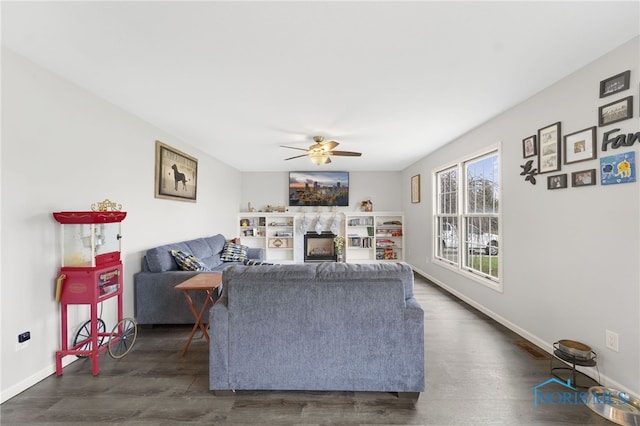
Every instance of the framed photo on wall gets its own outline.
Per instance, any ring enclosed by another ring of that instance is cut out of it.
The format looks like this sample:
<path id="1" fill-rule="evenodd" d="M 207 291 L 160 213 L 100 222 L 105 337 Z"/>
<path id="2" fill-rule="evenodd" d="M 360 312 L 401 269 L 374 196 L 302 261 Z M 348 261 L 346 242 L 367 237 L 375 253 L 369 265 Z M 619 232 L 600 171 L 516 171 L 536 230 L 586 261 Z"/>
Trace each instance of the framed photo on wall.
<path id="1" fill-rule="evenodd" d="M 156 141 L 155 185 L 155 198 L 170 199 L 181 201 L 196 202 L 197 188 L 197 176 L 198 160 L 195 158 L 159 141 Z"/>
<path id="2" fill-rule="evenodd" d="M 531 157 L 537 155 L 536 135 L 532 135 L 527 138 L 523 139 L 523 158 L 526 158 Z"/>
<path id="3" fill-rule="evenodd" d="M 627 97 L 600 107 L 598 117 L 598 123 L 600 127 L 631 118 L 633 113 L 633 108 L 632 96 Z"/>
<path id="4" fill-rule="evenodd" d="M 595 159 L 597 154 L 596 147 L 596 127 L 594 126 L 568 135 L 564 136 L 564 164 L 569 164 L 588 160 Z"/>
<path id="5" fill-rule="evenodd" d="M 602 98 L 625 90 L 629 88 L 630 82 L 630 70 L 625 71 L 625 72 L 615 75 L 604 80 L 600 82 L 600 98 Z"/>
<path id="6" fill-rule="evenodd" d="M 600 181 L 601 185 L 612 185 L 632 182 L 636 182 L 636 172 L 635 151 L 631 151 L 604 157 L 600 158 Z"/>
<path id="7" fill-rule="evenodd" d="M 561 164 L 560 157 L 561 123 L 557 122 L 540 129 L 539 128 L 537 136 L 539 145 L 538 162 L 538 173 L 541 174 L 560 170 Z"/>
<path id="8" fill-rule="evenodd" d="M 549 176 L 547 179 L 547 189 L 551 190 L 556 189 L 568 188 L 567 187 L 567 174 L 560 174 L 562 175 L 557 175 Z"/>
<path id="9" fill-rule="evenodd" d="M 596 172 L 595 168 L 590 170 L 586 170 L 574 172 L 571 175 L 572 187 L 577 187 L 595 185 L 596 183 Z"/>
<path id="10" fill-rule="evenodd" d="M 414 203 L 420 203 L 420 174 L 411 177 L 411 202 Z"/>

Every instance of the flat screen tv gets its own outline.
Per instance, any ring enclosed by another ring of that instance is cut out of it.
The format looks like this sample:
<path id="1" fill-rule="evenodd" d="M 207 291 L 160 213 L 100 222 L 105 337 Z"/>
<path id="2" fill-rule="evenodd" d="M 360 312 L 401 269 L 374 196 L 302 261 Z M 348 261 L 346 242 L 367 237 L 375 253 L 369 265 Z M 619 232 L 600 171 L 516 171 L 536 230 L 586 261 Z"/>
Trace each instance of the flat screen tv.
<path id="1" fill-rule="evenodd" d="M 289 206 L 349 206 L 349 172 L 326 171 L 320 172 L 310 172 L 299 171 L 289 173 Z"/>

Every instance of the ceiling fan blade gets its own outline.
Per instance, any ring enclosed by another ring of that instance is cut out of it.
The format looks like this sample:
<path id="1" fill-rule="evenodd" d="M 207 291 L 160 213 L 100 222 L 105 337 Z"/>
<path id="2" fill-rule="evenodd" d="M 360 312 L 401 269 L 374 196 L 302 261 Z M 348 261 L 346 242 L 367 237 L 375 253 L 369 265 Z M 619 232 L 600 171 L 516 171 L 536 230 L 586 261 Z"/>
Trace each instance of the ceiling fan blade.
<path id="1" fill-rule="evenodd" d="M 306 154 L 302 154 L 304 155 L 293 156 L 295 157 L 286 158 L 285 161 L 287 160 L 291 160 L 292 159 L 304 157 L 309 156 Z"/>
<path id="2" fill-rule="evenodd" d="M 307 149 L 297 148 L 298 147 L 282 146 L 281 144 L 281 147 L 292 149 L 300 150 L 304 151 L 308 151 Z"/>
<path id="3" fill-rule="evenodd" d="M 343 151 L 331 151 L 330 150 L 329 155 L 344 156 L 360 156 L 363 154 L 359 152 Z"/>
<path id="4" fill-rule="evenodd" d="M 322 144 L 322 149 L 329 151 L 334 150 L 332 149 L 336 147 L 340 144 L 338 142 L 334 141 L 329 141 Z"/>

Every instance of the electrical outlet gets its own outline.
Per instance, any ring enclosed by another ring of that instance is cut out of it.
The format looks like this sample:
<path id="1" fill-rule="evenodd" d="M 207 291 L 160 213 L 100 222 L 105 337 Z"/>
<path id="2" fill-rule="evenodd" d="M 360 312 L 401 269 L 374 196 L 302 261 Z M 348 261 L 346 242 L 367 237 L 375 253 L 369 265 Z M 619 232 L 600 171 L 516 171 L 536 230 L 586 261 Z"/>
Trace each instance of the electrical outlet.
<path id="1" fill-rule="evenodd" d="M 616 352 L 619 352 L 619 338 L 618 334 L 612 331 L 608 330 L 606 330 L 606 347 Z"/>
<path id="2" fill-rule="evenodd" d="M 24 349 L 28 346 L 31 336 L 29 330 L 18 335 L 16 346 L 16 351 L 18 351 Z"/>

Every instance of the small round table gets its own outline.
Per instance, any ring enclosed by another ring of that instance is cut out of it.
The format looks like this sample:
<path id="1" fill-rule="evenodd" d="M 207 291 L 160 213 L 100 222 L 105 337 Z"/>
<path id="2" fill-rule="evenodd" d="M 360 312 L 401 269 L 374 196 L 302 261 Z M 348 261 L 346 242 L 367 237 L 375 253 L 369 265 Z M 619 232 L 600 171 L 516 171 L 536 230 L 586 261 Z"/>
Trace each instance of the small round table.
<path id="1" fill-rule="evenodd" d="M 572 380 L 571 384 L 577 388 L 587 388 L 600 385 L 600 376 L 597 364 L 597 354 L 591 350 L 590 357 L 585 359 L 585 358 L 578 357 L 563 351 L 559 347 L 559 343 L 555 342 L 553 345 L 554 349 L 553 356 L 551 360 L 551 374 L 562 381 L 566 380 L 570 377 L 561 377 L 558 373 L 560 371 L 567 371 L 571 372 L 570 378 Z M 590 367 L 595 368 L 598 378 L 597 380 L 582 372 L 577 370 L 575 366 Z M 584 384 L 578 384 L 577 379 L 579 377 L 590 383 Z M 560 366 L 554 366 L 554 361 L 562 361 Z M 570 367 L 565 364 L 567 363 L 571 364 Z"/>

